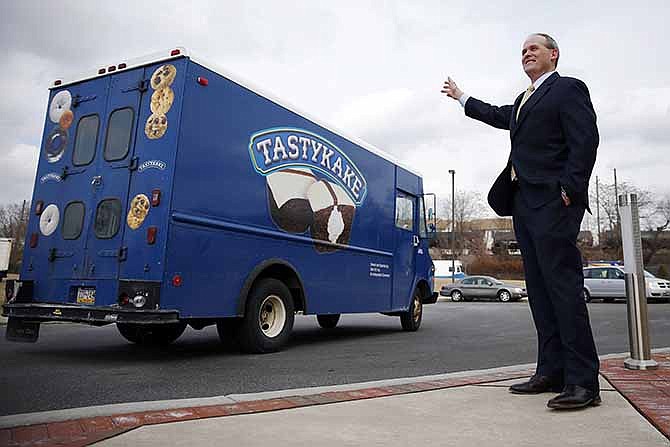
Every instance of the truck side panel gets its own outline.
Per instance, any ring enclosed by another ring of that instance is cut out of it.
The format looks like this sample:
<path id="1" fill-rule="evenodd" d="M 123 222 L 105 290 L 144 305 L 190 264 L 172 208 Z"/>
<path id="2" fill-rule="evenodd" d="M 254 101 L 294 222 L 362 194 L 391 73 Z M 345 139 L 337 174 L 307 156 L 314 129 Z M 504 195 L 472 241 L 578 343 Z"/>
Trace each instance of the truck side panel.
<path id="1" fill-rule="evenodd" d="M 394 233 L 395 169 L 393 164 L 287 109 L 191 61 L 187 74 L 172 203 L 172 220 L 168 245 L 166 279 L 179 272 L 184 282 L 179 288 L 164 284 L 162 303 L 180 309 L 183 316 L 228 316 L 237 314 L 238 296 L 249 273 L 264 260 L 274 258 L 282 259 L 294 266 L 304 280 L 308 313 L 340 313 L 390 310 L 391 304 Z M 298 136 L 315 141 L 300 147 L 301 157 L 291 169 L 314 176 L 315 192 L 311 197 L 311 207 L 319 209 L 319 202 L 332 200 L 341 204 L 358 202 L 354 206 L 340 208 L 342 217 L 332 213 L 326 218 L 345 221 L 343 234 L 350 236 L 346 243 L 324 248 L 314 241 L 326 224 L 325 220 L 301 230 L 284 228 L 273 204 L 274 194 L 270 175 L 278 171 L 262 172 L 275 162 L 286 158 L 281 147 L 290 152 L 291 142 L 298 144 Z M 338 153 L 343 164 L 358 169 L 362 183 L 344 192 L 353 182 L 342 181 L 344 168 L 338 172 L 336 168 Z M 313 151 L 321 141 L 336 153 L 330 161 L 319 158 Z M 195 81 L 201 75 L 209 80 L 209 86 L 201 86 Z M 322 190 L 331 190 L 318 197 L 318 188 L 328 183 Z"/>

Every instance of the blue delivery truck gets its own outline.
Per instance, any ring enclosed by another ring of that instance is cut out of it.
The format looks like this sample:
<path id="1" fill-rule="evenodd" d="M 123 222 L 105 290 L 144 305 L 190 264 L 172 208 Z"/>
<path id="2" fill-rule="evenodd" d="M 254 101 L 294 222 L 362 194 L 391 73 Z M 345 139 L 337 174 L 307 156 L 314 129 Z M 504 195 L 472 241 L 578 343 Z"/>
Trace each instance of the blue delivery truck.
<path id="1" fill-rule="evenodd" d="M 51 87 L 20 277 L 7 283 L 3 315 L 8 316 L 7 340 L 36 342 L 41 321 L 80 322 L 98 326 L 116 324 L 121 335 L 133 343 L 160 344 L 174 342 L 189 325 L 197 330 L 215 324 L 223 341 L 233 340 L 245 352 L 260 353 L 277 351 L 288 341 L 296 314 L 315 315 L 321 327 L 335 328 L 341 314 L 376 312 L 399 317 L 403 330 L 414 331 L 421 325 L 423 305 L 437 301 L 433 288 L 434 267 L 428 252 L 430 236 L 421 177 L 376 148 L 338 133 L 225 73 L 195 59 L 182 47 L 151 57 L 112 65 L 72 82 L 59 80 Z"/>

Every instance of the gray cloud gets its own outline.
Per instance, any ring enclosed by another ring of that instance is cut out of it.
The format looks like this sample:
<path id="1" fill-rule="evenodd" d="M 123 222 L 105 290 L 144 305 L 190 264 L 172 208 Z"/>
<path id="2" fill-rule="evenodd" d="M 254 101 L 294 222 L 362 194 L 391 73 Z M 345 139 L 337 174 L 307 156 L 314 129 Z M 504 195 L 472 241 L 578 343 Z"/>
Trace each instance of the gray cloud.
<path id="1" fill-rule="evenodd" d="M 670 164 L 663 155 L 669 146 L 670 62 L 658 52 L 670 38 L 665 22 L 670 13 L 670 4 L 663 0 L 647 1 L 644 7 L 621 1 L 595 2 L 569 1 L 528 9 L 526 0 L 498 3 L 480 0 L 401 2 L 343 1 L 339 3 L 250 1 L 153 2 L 120 0 L 115 2 L 59 1 L 0 2 L 0 36 L 4 50 L 0 110 L 0 203 L 22 199 L 31 193 L 47 102 L 48 86 L 58 77 L 94 72 L 100 67 L 181 44 L 309 113 L 369 142 L 422 171 L 426 188 L 447 194 L 446 169 L 456 169 L 460 188 L 485 192 L 507 157 L 509 135 L 464 118 L 461 106 L 438 93 L 445 77 L 451 74 L 468 93 L 497 104 L 509 103 L 528 83 L 520 67 L 520 45 L 527 34 L 542 30 L 557 37 L 561 50 L 560 74 L 579 77 L 588 83 L 599 117 L 601 144 L 595 173 L 607 178 L 617 166 L 622 176 L 651 190 L 670 191 L 665 172 Z"/>

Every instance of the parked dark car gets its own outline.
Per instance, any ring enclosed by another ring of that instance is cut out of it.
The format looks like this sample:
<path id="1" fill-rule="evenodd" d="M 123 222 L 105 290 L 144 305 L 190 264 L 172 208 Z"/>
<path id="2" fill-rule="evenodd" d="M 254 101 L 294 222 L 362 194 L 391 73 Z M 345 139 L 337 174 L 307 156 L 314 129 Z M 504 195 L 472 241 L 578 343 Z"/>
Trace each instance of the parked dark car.
<path id="1" fill-rule="evenodd" d="M 502 302 L 517 301 L 527 296 L 526 290 L 518 285 L 505 283 L 495 278 L 488 276 L 469 276 L 454 283 L 442 286 L 440 293 L 441 296 L 450 296 L 453 301 L 471 301 L 475 299 L 496 299 Z"/>

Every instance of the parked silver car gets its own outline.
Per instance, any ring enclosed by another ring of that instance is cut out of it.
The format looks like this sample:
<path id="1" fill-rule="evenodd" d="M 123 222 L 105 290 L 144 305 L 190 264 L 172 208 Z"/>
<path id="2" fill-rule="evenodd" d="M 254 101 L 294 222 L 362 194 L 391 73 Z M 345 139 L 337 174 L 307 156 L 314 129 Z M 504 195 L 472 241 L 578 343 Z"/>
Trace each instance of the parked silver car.
<path id="1" fill-rule="evenodd" d="M 604 302 L 612 302 L 617 298 L 622 299 L 626 299 L 625 281 L 624 272 L 621 266 L 601 266 L 597 267 L 588 267 L 583 269 L 584 275 L 584 283 L 583 296 L 585 301 L 588 302 L 595 298 L 602 298 Z M 670 303 L 670 281 L 658 278 L 650 273 L 645 271 L 645 279 L 647 294 L 647 300 L 663 300 Z"/>
<path id="2" fill-rule="evenodd" d="M 502 302 L 517 301 L 526 296 L 527 296 L 526 290 L 518 285 L 505 283 L 495 278 L 488 276 L 469 276 L 456 282 L 441 286 L 440 295 L 445 296 L 450 296 L 452 300 L 456 302 L 464 300 L 471 301 L 474 299 L 496 299 Z"/>

